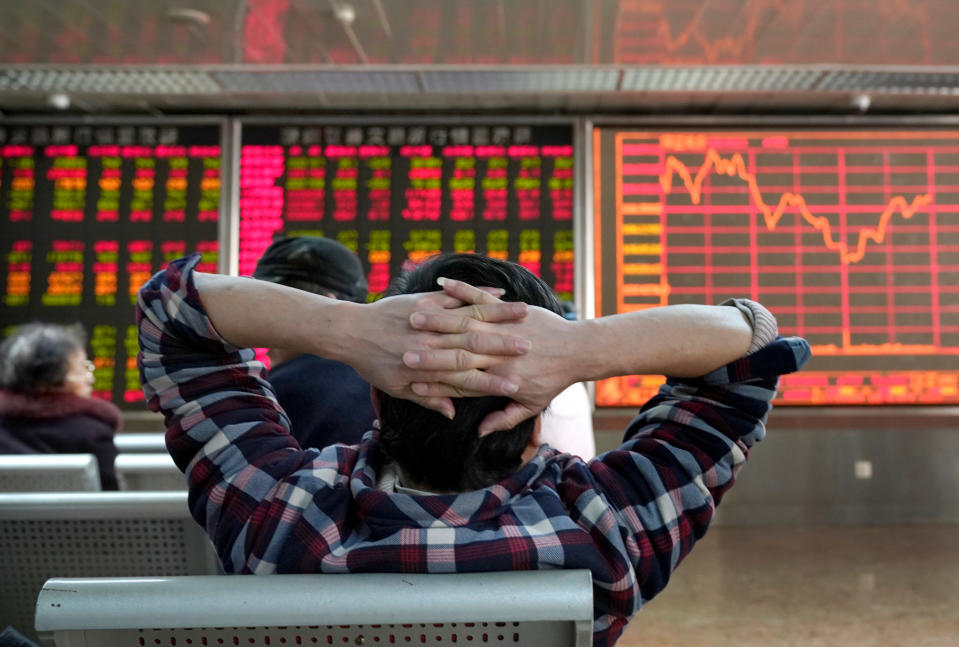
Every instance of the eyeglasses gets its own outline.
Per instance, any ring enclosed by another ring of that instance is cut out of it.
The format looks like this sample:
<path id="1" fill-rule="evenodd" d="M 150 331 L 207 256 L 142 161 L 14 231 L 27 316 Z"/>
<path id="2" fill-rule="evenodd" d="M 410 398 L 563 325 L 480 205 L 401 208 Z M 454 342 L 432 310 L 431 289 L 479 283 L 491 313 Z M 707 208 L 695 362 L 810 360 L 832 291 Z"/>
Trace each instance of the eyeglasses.
<path id="1" fill-rule="evenodd" d="M 69 370 L 65 377 L 66 382 L 83 384 L 92 383 L 95 376 L 95 364 L 89 360 L 85 360 L 80 363 L 79 368 L 75 365 Z M 83 373 L 80 372 L 80 367 L 82 367 Z"/>

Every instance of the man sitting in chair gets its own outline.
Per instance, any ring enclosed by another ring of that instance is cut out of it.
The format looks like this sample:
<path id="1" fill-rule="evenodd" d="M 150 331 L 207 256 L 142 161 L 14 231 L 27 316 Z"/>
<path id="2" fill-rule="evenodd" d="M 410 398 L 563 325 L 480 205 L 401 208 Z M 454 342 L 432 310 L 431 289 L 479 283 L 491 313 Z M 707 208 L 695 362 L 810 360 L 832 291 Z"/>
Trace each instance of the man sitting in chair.
<path id="1" fill-rule="evenodd" d="M 760 439 L 779 375 L 798 370 L 809 357 L 809 345 L 799 338 L 777 339 L 775 319 L 760 304 L 740 299 L 723 306 L 671 306 L 583 321 L 566 321 L 546 284 L 518 265 L 470 255 L 448 255 L 422 264 L 391 287 L 393 296 L 368 305 L 327 299 L 265 282 L 194 272 L 198 256 L 173 262 L 142 288 L 138 306 L 141 377 L 150 408 L 165 413 L 168 448 L 189 479 L 191 514 L 207 529 L 227 573 L 466 572 L 566 568 L 589 568 L 594 582 L 594 644 L 613 645 L 634 613 L 665 586 L 673 569 L 705 532 L 715 508 L 753 444 Z M 380 423 L 359 445 L 300 450 L 288 432 L 288 421 L 254 357 L 252 345 L 293 349 L 346 362 L 370 383 Z M 538 444 L 538 414 L 555 395 L 573 382 L 649 372 L 673 375 L 626 429 L 624 445 L 589 462 Z"/>

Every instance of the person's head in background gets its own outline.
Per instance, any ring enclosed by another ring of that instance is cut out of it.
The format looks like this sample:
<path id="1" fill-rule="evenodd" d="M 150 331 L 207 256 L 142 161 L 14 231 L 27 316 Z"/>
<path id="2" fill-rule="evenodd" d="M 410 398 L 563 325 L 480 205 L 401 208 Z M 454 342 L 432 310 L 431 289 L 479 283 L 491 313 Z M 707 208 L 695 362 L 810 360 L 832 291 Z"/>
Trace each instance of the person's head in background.
<path id="1" fill-rule="evenodd" d="M 27 395 L 62 392 L 84 397 L 91 396 L 94 379 L 93 366 L 86 354 L 84 337 L 79 327 L 40 323 L 33 323 L 21 327 L 0 345 L 0 388 L 16 393 Z"/>
<path id="2" fill-rule="evenodd" d="M 252 277 L 336 299 L 362 303 L 367 301 L 368 286 L 361 262 L 357 255 L 345 246 L 332 239 L 310 236 L 278 238 L 270 245 L 259 260 Z M 274 365 L 292 358 L 296 354 L 282 349 L 270 349 L 269 357 Z"/>
<path id="3" fill-rule="evenodd" d="M 535 441 L 533 436 L 539 417 L 530 419 L 511 429 L 478 437 L 478 427 L 487 414 L 505 407 L 510 399 L 504 397 L 454 398 L 456 417 L 452 420 L 407 400 L 395 398 L 374 390 L 374 403 L 378 404 L 381 427 L 380 442 L 385 452 L 396 462 L 405 485 L 440 492 L 461 492 L 483 488 L 500 481 L 516 471 L 523 463 L 523 454 Z M 540 279 L 523 267 L 513 263 L 470 254 L 445 254 L 429 260 L 393 281 L 385 296 L 437 291 L 437 278 L 444 277 L 462 281 L 478 287 L 497 287 L 505 289 L 504 301 L 520 301 L 561 314 L 560 305 L 552 290 Z"/>

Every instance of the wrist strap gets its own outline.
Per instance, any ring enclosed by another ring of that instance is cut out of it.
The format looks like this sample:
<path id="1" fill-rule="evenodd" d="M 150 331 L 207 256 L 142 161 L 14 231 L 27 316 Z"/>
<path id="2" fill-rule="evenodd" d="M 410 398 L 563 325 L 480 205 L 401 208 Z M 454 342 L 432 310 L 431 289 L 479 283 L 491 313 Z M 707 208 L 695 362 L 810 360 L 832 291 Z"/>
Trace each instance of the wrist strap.
<path id="1" fill-rule="evenodd" d="M 753 330 L 752 340 L 746 355 L 753 353 L 769 344 L 778 337 L 778 324 L 771 312 L 759 303 L 748 299 L 740 298 L 727 300 L 718 305 L 735 307 L 741 312 L 750 324 Z"/>

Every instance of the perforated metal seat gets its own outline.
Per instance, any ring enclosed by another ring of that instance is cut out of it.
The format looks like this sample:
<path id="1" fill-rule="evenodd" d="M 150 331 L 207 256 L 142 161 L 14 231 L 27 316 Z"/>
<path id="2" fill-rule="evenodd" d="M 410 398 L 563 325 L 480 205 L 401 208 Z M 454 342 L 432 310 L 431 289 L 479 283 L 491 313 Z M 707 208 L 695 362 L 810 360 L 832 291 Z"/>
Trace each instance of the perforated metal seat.
<path id="1" fill-rule="evenodd" d="M 37 630 L 44 636 L 53 636 L 58 647 L 166 645 L 266 645 L 483 644 L 560 647 L 592 644 L 592 580 L 588 570 L 416 575 L 392 574 L 302 575 L 98 579 L 52 579 L 45 584 L 37 601 Z"/>
<path id="2" fill-rule="evenodd" d="M 172 458 L 166 453 L 134 453 L 118 455 L 115 461 L 115 468 L 121 491 L 175 491 L 186 490 L 186 480 L 184 475 L 176 466 Z"/>
<path id="3" fill-rule="evenodd" d="M 95 493 L 21 494 L 0 494 L 0 619 L 28 634 L 32 633 L 35 599 L 44 582 L 51 577 L 102 577 L 199 575 L 220 573 L 214 552 L 204 532 L 189 515 L 186 492 L 147 493 L 100 492 Z"/>
<path id="4" fill-rule="evenodd" d="M 95 457 L 91 454 L 19 454 L 17 455 L 0 455 L 0 492 L 51 492 L 62 491 L 83 492 L 99 491 L 101 487 L 98 465 Z"/>

